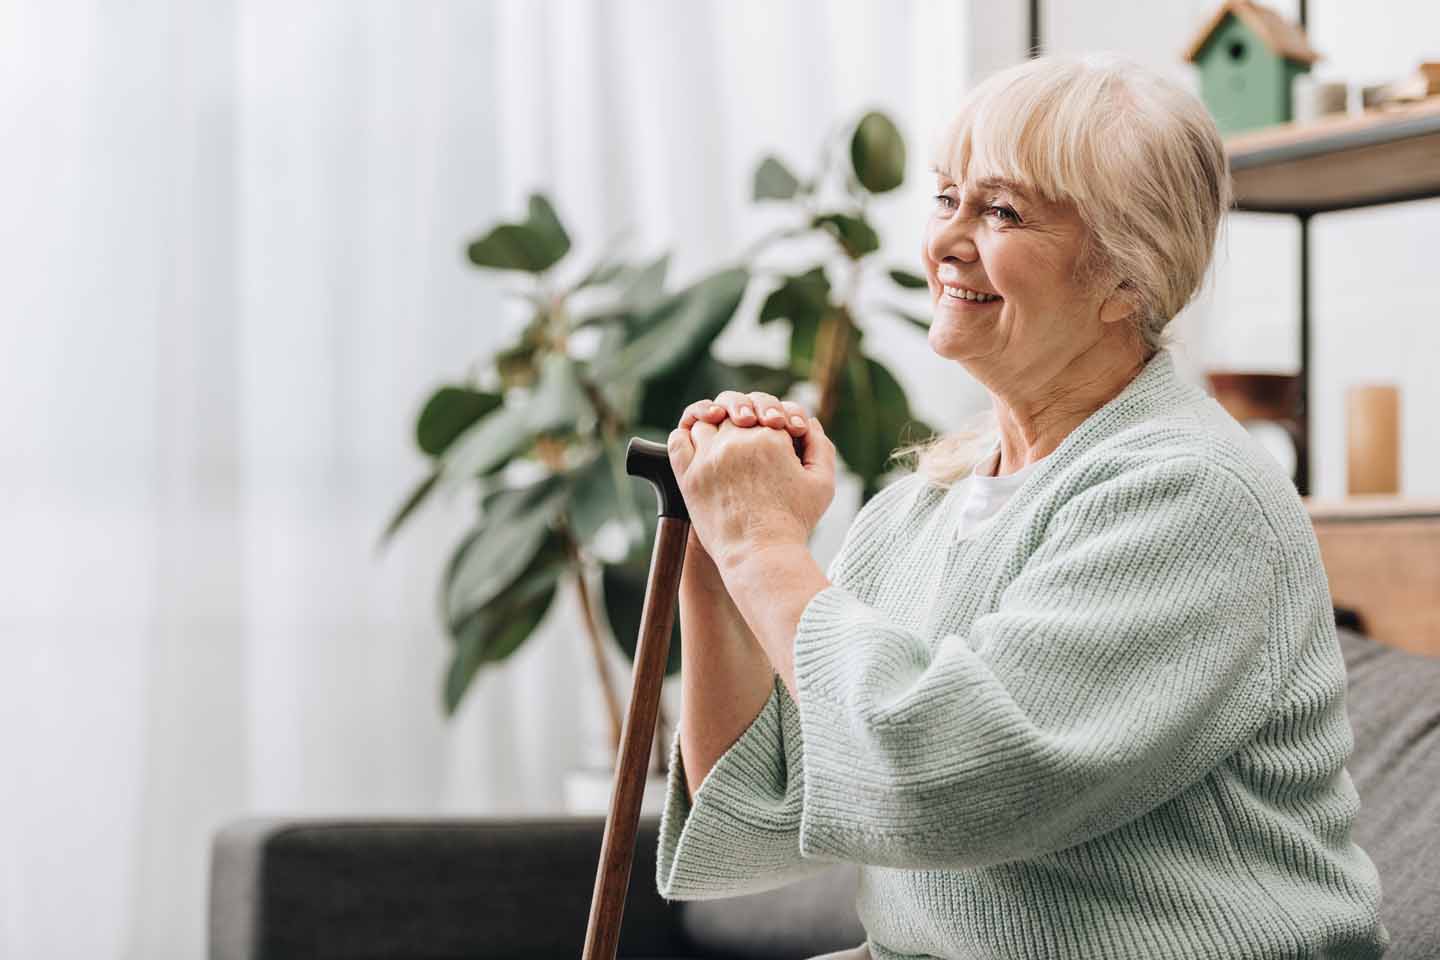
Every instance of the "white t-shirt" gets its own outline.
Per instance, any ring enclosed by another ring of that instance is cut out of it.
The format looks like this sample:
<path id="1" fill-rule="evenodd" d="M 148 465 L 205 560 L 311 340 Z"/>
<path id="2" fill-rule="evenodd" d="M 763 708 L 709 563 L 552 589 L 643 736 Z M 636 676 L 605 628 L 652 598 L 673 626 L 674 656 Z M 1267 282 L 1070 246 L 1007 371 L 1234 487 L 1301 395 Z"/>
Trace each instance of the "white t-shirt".
<path id="1" fill-rule="evenodd" d="M 1003 476 L 993 476 L 999 460 L 1000 448 L 998 444 L 989 454 L 980 460 L 972 471 L 961 483 L 956 495 L 961 499 L 954 534 L 956 539 L 966 539 L 982 524 L 1001 509 L 1026 478 L 1045 458 L 1034 461 L 1015 473 Z"/>

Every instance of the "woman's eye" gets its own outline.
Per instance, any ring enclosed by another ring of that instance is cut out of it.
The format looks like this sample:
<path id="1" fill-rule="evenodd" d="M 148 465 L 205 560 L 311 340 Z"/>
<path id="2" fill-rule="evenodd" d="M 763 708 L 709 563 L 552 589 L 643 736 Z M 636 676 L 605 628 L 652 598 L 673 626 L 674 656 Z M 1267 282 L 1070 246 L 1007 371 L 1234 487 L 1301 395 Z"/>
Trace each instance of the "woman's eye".
<path id="1" fill-rule="evenodd" d="M 954 209 L 956 205 L 955 199 L 946 194 L 937 194 L 934 198 L 938 204 L 947 209 Z"/>
<path id="2" fill-rule="evenodd" d="M 993 214 L 1008 222 L 1015 223 L 1020 222 L 1020 218 L 1013 208 L 1003 205 L 991 205 L 986 208 L 986 212 Z"/>

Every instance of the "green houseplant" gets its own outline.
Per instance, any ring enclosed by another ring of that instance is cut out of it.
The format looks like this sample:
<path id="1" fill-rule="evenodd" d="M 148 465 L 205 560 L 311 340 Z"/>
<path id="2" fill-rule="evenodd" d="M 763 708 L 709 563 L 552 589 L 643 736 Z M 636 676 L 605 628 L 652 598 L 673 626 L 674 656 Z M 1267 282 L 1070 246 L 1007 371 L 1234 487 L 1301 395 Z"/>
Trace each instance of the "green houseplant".
<path id="1" fill-rule="evenodd" d="M 750 276 L 742 266 L 720 270 L 679 291 L 665 292 L 666 256 L 641 265 L 605 260 L 565 287 L 557 287 L 552 274 L 571 249 L 569 237 L 546 197 L 533 195 L 525 222 L 498 225 L 468 246 L 468 259 L 478 267 L 524 275 L 531 316 L 514 340 L 490 358 L 483 378 L 441 386 L 427 399 L 416 423 L 416 443 L 431 460 L 431 470 L 393 516 L 382 538 L 387 541 L 434 490 L 477 488 L 479 518 L 457 545 L 444 571 L 440 613 L 455 647 L 442 689 L 445 711 L 453 715 L 478 670 L 512 655 L 543 619 L 561 582 L 569 578 L 576 588 L 607 707 L 612 748 L 618 749 L 623 719 L 620 700 L 606 668 L 600 604 L 617 643 L 632 657 L 654 533 L 653 491 L 623 472 L 624 446 L 633 435 L 662 441 L 695 391 L 736 385 L 784 392 L 793 380 L 784 370 L 723 363 L 710 355 L 709 345 L 734 315 Z M 675 673 L 679 663 L 678 627 L 673 637 L 668 670 Z"/>
<path id="2" fill-rule="evenodd" d="M 819 232 L 834 240 L 830 256 L 806 270 L 783 272 L 760 312 L 759 323 L 789 322 L 789 372 L 812 384 L 818 398 L 815 414 L 825 427 L 845 465 L 862 483 L 862 502 L 878 491 L 890 466 L 890 454 L 899 444 L 919 439 L 934 431 L 912 416 L 907 397 L 897 378 L 882 363 L 864 353 L 861 316 L 884 314 L 926 331 L 929 322 L 894 306 L 877 306 L 861 301 L 867 265 L 881 250 L 880 237 L 865 215 L 874 197 L 897 188 L 903 182 L 906 152 L 902 136 L 887 116 L 874 110 L 840 131 L 848 143 L 848 163 L 836 161 L 837 137 L 822 152 L 818 173 L 805 180 L 796 177 L 777 156 L 765 157 L 755 174 L 754 199 L 789 205 L 796 223 L 762 240 L 761 249 L 777 241 L 789 242 Z M 904 269 L 889 269 L 885 275 L 901 290 L 925 288 L 926 280 Z"/>
<path id="3" fill-rule="evenodd" d="M 469 380 L 442 385 L 427 398 L 416 422 L 415 441 L 429 461 L 429 472 L 396 510 L 380 538 L 383 546 L 435 491 L 475 490 L 479 517 L 448 558 L 440 594 L 441 616 L 454 647 L 443 685 L 443 709 L 452 716 L 477 672 L 514 654 L 543 619 L 562 581 L 575 586 L 608 713 L 611 748 L 617 753 L 623 721 L 621 702 L 606 665 L 605 632 L 632 659 L 655 530 L 653 490 L 623 472 L 623 449 L 632 435 L 663 441 L 687 403 L 729 389 L 786 395 L 800 380 L 812 380 L 820 398 L 817 413 L 868 496 L 879 487 L 886 456 L 914 423 L 898 380 L 860 350 L 862 334 L 855 321 L 860 261 L 879 250 L 878 238 L 863 217 L 868 196 L 894 188 L 903 175 L 904 144 L 888 119 L 872 112 L 853 126 L 841 204 L 819 205 L 829 165 L 803 184 L 772 156 L 755 171 L 754 194 L 757 201 L 790 203 L 800 220 L 760 241 L 733 264 L 667 293 L 667 256 L 639 264 L 608 256 L 564 286 L 555 279 L 571 247 L 569 236 L 545 195 L 532 195 L 524 222 L 499 224 L 467 246 L 474 266 L 522 277 L 529 319 L 511 342 L 473 369 Z M 753 275 L 768 276 L 756 261 L 775 244 L 817 231 L 834 239 L 834 268 L 851 278 L 843 296 L 834 296 L 823 265 L 773 278 L 758 321 L 790 323 L 787 364 L 723 363 L 709 348 L 735 315 Z M 678 623 L 672 637 L 667 673 L 680 669 Z M 924 282 L 898 270 L 890 276 L 904 287 Z M 657 770 L 663 771 L 664 754 L 657 748 Z"/>

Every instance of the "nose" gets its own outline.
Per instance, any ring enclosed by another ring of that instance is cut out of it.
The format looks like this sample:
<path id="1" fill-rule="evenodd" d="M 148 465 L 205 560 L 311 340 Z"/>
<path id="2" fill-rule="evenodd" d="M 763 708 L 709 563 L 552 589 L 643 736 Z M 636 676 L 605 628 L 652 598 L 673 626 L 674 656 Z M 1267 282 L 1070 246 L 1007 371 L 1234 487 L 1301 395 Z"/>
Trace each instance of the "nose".
<path id="1" fill-rule="evenodd" d="M 974 263 L 978 258 L 978 248 L 974 241 L 975 221 L 956 212 L 947 218 L 938 217 L 932 218 L 928 235 L 926 252 L 930 260 L 939 268 L 948 262 L 952 264 L 957 262 Z"/>

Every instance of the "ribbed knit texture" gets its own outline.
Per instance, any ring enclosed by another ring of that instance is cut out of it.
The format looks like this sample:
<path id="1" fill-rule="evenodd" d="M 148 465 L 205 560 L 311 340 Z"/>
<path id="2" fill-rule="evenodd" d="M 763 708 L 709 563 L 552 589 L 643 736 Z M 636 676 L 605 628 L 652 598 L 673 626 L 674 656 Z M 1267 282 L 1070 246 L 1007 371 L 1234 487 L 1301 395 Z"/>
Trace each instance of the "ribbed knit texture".
<path id="1" fill-rule="evenodd" d="M 777 675 L 771 699 L 689 799 L 676 731 L 657 859 L 657 889 L 667 901 L 727 897 L 773 889 L 844 861 L 864 865 L 856 907 L 874 958 L 1012 958 L 1018 960 L 1379 957 L 1390 939 L 1379 919 L 1380 879 L 1349 833 L 1360 800 L 1344 765 L 1353 743 L 1344 703 L 1345 673 L 1316 539 L 1297 491 L 1266 452 L 1199 387 L 1179 377 L 1170 350 L 1161 350 L 1123 391 L 1071 432 L 999 511 L 968 539 L 953 539 L 955 494 L 912 475 L 885 488 L 862 508 L 829 569 L 831 584 L 806 605 L 794 640 L 798 705 Z"/>

